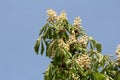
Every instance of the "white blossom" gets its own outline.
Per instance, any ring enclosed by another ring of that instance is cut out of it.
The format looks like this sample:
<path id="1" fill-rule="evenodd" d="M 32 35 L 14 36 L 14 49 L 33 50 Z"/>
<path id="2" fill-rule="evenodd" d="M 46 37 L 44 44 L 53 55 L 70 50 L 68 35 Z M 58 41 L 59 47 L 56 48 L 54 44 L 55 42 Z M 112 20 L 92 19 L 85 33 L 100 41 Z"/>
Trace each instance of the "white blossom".
<path id="1" fill-rule="evenodd" d="M 78 26 L 82 27 L 81 20 L 79 16 L 75 18 L 73 24 L 75 27 L 79 27 Z"/>
<path id="2" fill-rule="evenodd" d="M 69 44 L 67 44 L 62 40 L 64 39 L 59 39 L 58 42 L 58 46 L 66 49 L 67 50 L 69 50 Z"/>
<path id="3" fill-rule="evenodd" d="M 116 54 L 119 59 L 120 57 L 120 44 L 119 44 L 116 50 Z"/>
<path id="4" fill-rule="evenodd" d="M 69 39 L 66 43 L 70 45 L 71 44 L 75 42 L 77 42 L 77 40 L 75 36 L 76 35 L 70 35 Z"/>
<path id="5" fill-rule="evenodd" d="M 67 21 L 67 15 L 64 9 L 60 14 L 61 15 L 57 16 L 57 21 L 61 23 L 63 23 L 66 19 Z"/>
<path id="6" fill-rule="evenodd" d="M 57 19 L 57 14 L 54 10 L 50 9 L 48 9 L 47 12 L 48 18 L 49 16 L 48 21 L 53 21 Z"/>
<path id="7" fill-rule="evenodd" d="M 84 35 L 80 38 L 79 43 L 84 47 L 86 47 L 87 46 L 88 38 L 86 35 Z"/>
<path id="8" fill-rule="evenodd" d="M 83 54 L 83 55 L 78 57 L 77 60 L 76 60 L 79 65 L 85 69 L 91 64 L 90 61 L 90 59 L 88 55 L 87 54 Z"/>

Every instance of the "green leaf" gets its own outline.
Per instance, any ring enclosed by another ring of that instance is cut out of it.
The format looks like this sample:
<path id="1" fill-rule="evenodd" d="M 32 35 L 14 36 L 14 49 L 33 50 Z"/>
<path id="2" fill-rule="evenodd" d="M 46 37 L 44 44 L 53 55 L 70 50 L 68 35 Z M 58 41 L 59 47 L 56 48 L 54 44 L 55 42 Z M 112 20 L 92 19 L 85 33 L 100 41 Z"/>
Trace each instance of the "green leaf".
<path id="1" fill-rule="evenodd" d="M 101 44 L 97 43 L 96 46 L 97 51 L 100 52 L 102 51 L 102 47 Z"/>
<path id="2" fill-rule="evenodd" d="M 72 54 L 68 51 L 65 49 L 63 50 L 66 52 L 70 59 L 72 56 Z"/>
<path id="3" fill-rule="evenodd" d="M 62 54 L 60 49 L 59 47 L 56 51 L 56 53 L 54 59 L 55 63 L 59 64 L 59 62 L 60 64 L 63 57 L 63 52 Z"/>
<path id="4" fill-rule="evenodd" d="M 120 71 L 117 71 L 116 75 L 115 76 L 114 80 L 120 80 Z"/>
<path id="5" fill-rule="evenodd" d="M 77 50 L 79 50 L 84 53 L 87 51 L 85 48 L 76 47 Z"/>
<path id="6" fill-rule="evenodd" d="M 57 75 L 54 75 L 52 79 L 52 80 L 56 80 L 55 77 Z"/>
<path id="7" fill-rule="evenodd" d="M 83 72 L 84 70 L 75 60 L 74 63 L 79 73 L 84 77 L 87 75 Z"/>
<path id="8" fill-rule="evenodd" d="M 46 31 L 43 36 L 44 40 L 45 39 L 49 38 L 49 26 L 46 30 Z"/>
<path id="9" fill-rule="evenodd" d="M 91 50 L 94 46 L 94 48 L 96 48 L 98 52 L 101 52 L 102 50 L 102 45 L 100 43 L 96 42 L 97 41 L 91 38 L 90 41 L 91 41 L 90 44 Z M 93 47 L 92 46 L 93 43 Z"/>
<path id="10" fill-rule="evenodd" d="M 93 50 L 93 47 L 91 41 L 90 44 L 90 49 Z"/>
<path id="11" fill-rule="evenodd" d="M 50 56 L 53 54 L 51 54 L 53 46 L 54 48 L 56 44 L 56 40 L 53 40 L 50 44 L 49 42 L 48 48 L 46 52 L 46 56 L 52 57 Z"/>
<path id="12" fill-rule="evenodd" d="M 68 59 L 67 61 L 66 59 L 66 64 L 68 65 L 72 63 L 72 60 Z"/>
<path id="13" fill-rule="evenodd" d="M 40 43 L 40 39 L 39 37 L 36 41 L 36 43 L 34 47 L 34 49 L 37 55 L 38 55 Z"/>
<path id="14" fill-rule="evenodd" d="M 39 34 L 40 35 L 44 32 L 45 34 L 47 27 L 49 27 L 49 24 L 47 22 L 40 31 Z"/>
<path id="15" fill-rule="evenodd" d="M 51 28 L 49 28 L 49 38 L 51 39 L 53 36 L 52 32 L 53 34 L 53 32 Z"/>
<path id="16" fill-rule="evenodd" d="M 74 54 L 72 58 L 73 59 L 77 58 L 80 54 Z"/>
<path id="17" fill-rule="evenodd" d="M 105 80 L 106 78 L 106 76 L 104 74 L 96 72 L 93 72 L 92 75 L 93 80 Z"/>
<path id="18" fill-rule="evenodd" d="M 44 52 L 44 40 L 41 40 L 41 56 Z"/>
<path id="19" fill-rule="evenodd" d="M 92 39 L 93 40 L 91 40 L 95 49 L 96 46 L 96 41 Z"/>
<path id="20" fill-rule="evenodd" d="M 98 62 L 101 62 L 103 60 L 104 56 L 102 54 L 96 53 L 96 55 L 98 58 Z"/>

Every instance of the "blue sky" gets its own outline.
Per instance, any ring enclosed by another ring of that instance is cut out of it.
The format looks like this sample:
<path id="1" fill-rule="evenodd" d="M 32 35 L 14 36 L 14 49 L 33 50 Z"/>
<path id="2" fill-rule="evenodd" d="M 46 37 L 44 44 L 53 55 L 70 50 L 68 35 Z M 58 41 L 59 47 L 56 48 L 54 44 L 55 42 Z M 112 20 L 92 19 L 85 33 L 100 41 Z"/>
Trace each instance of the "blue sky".
<path id="1" fill-rule="evenodd" d="M 62 9 L 66 10 L 68 18 L 71 23 L 73 22 L 74 17 L 79 16 L 81 17 L 82 21 L 83 27 L 89 35 L 96 39 L 99 42 L 103 44 L 103 53 L 106 54 L 114 55 L 114 52 L 117 46 L 120 42 L 120 4 L 120 0 L 0 0 L 0 80 L 43 80 L 43 74 L 42 74 L 46 69 L 49 63 L 49 59 L 44 56 L 38 55 L 38 57 L 35 53 L 33 48 L 36 40 L 37 39 L 40 28 L 46 23 L 46 11 L 49 7 L 55 10 L 59 13 Z"/>

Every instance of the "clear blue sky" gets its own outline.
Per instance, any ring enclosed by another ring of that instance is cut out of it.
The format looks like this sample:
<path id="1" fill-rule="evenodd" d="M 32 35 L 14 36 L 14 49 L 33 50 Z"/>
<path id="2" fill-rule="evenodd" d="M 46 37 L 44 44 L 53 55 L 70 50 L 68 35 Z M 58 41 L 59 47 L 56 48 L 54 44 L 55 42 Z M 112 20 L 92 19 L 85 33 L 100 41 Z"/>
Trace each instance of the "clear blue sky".
<path id="1" fill-rule="evenodd" d="M 103 53 L 105 54 L 109 54 L 113 55 L 117 45 L 120 43 L 120 0 L 0 0 L 0 80 L 43 80 L 43 74 L 42 74 L 46 69 L 49 63 L 49 59 L 44 56 L 36 55 L 33 48 L 36 40 L 37 39 L 40 28 L 46 23 L 46 11 L 49 7 L 55 10 L 59 13 L 62 9 L 66 10 L 69 19 L 72 24 L 74 17 L 79 16 L 82 18 L 83 29 L 84 28 L 88 34 L 103 44 Z"/>

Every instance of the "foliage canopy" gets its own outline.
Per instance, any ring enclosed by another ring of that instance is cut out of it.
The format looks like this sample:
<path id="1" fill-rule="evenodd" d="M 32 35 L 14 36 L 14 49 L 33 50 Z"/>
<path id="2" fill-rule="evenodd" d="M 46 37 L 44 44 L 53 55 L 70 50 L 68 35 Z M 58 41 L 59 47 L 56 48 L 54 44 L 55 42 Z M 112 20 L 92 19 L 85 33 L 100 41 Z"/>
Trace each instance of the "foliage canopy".
<path id="1" fill-rule="evenodd" d="M 116 53 L 118 57 L 118 59 L 116 60 L 112 60 L 109 56 L 101 54 L 102 48 L 101 44 L 91 37 L 87 35 L 84 29 L 83 29 L 80 17 L 76 17 L 73 23 L 74 24 L 70 24 L 66 16 L 66 12 L 64 11 L 63 10 L 59 16 L 57 16 L 57 14 L 54 10 L 50 9 L 47 10 L 48 17 L 47 22 L 40 31 L 39 36 L 34 47 L 36 54 L 41 54 L 41 56 L 44 52 L 48 58 L 49 57 L 51 59 L 51 63 L 48 67 L 44 74 L 44 80 L 120 80 L 120 73 L 119 69 L 120 65 L 120 61 L 119 57 L 120 53 L 120 46 L 117 47 Z"/>

